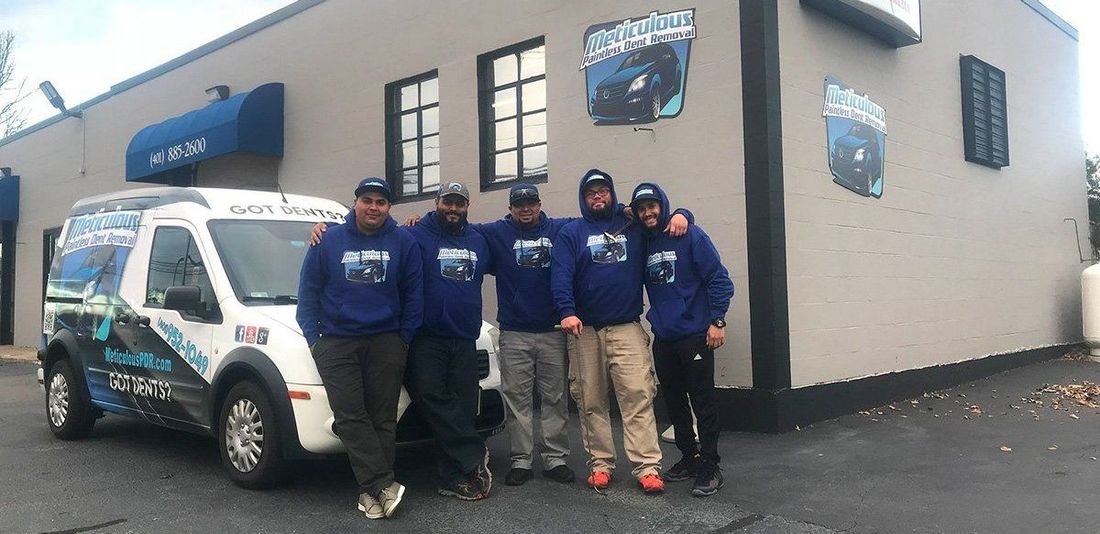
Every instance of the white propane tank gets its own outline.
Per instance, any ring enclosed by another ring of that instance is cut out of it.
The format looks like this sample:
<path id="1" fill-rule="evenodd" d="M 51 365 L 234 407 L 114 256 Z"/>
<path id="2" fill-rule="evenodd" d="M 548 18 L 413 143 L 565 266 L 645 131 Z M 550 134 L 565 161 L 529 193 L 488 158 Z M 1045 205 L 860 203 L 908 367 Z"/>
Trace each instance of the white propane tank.
<path id="1" fill-rule="evenodd" d="M 1096 360 L 1100 355 L 1100 264 L 1094 264 L 1083 271 L 1081 276 L 1082 296 L 1082 318 L 1084 339 L 1090 351 L 1090 355 Z"/>

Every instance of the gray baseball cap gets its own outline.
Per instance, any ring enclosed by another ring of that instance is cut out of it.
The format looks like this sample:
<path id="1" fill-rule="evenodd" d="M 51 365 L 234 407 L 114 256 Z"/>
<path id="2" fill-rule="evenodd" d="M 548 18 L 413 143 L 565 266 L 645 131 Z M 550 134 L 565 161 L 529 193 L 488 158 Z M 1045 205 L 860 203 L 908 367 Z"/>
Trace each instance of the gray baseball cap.
<path id="1" fill-rule="evenodd" d="M 463 183 L 457 182 L 449 182 L 442 184 L 437 195 L 437 198 L 441 198 L 445 196 L 454 195 L 460 196 L 468 201 L 470 200 L 470 194 L 468 188 Z"/>

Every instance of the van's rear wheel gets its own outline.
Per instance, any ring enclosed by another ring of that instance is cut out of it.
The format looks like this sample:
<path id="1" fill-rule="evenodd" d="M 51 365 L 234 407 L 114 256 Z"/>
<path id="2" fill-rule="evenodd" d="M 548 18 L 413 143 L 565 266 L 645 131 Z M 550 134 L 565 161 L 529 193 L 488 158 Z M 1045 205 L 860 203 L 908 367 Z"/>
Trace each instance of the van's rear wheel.
<path id="1" fill-rule="evenodd" d="M 251 489 L 267 488 L 277 483 L 281 474 L 283 461 L 276 418 L 271 402 L 263 389 L 250 380 L 235 385 L 226 396 L 219 412 L 218 427 L 218 441 L 222 463 L 232 481 L 239 486 Z"/>
<path id="2" fill-rule="evenodd" d="M 62 359 L 53 364 L 46 379 L 47 389 L 47 400 L 46 411 L 48 425 L 52 433 L 58 438 L 64 440 L 74 440 L 86 436 L 91 430 L 96 419 L 95 411 L 90 404 L 87 393 L 83 390 L 81 384 L 76 381 L 71 364 L 67 359 Z"/>

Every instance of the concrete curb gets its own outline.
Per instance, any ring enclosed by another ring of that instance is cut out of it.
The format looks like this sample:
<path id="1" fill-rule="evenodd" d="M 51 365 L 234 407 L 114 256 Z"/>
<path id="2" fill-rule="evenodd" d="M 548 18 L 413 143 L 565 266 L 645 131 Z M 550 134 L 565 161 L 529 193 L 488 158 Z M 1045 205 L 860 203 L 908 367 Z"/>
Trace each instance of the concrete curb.
<path id="1" fill-rule="evenodd" d="M 0 360 L 4 360 L 30 363 L 37 362 L 37 349 L 32 347 L 17 346 L 9 345 L 0 345 Z"/>

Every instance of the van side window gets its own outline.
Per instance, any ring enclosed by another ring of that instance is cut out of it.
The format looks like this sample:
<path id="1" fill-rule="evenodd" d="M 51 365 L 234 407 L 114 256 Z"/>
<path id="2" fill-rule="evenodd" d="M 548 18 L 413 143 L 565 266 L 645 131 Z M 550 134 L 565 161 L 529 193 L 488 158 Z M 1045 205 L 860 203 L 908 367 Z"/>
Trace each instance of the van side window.
<path id="1" fill-rule="evenodd" d="M 194 285 L 200 288 L 202 301 L 202 310 L 198 313 L 201 319 L 213 319 L 217 313 L 216 298 L 204 263 L 195 241 L 190 232 L 184 228 L 174 227 L 159 227 L 155 233 L 148 272 L 147 296 L 146 305 L 158 307 L 163 303 L 165 289 L 174 286 Z"/>

